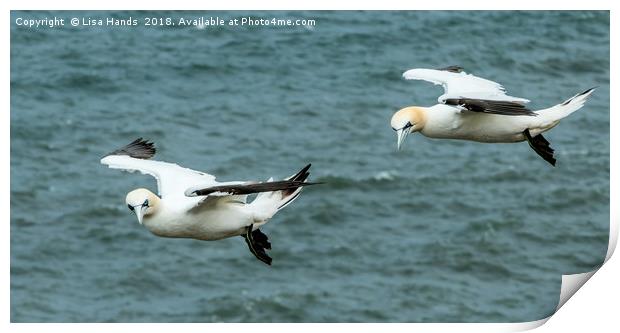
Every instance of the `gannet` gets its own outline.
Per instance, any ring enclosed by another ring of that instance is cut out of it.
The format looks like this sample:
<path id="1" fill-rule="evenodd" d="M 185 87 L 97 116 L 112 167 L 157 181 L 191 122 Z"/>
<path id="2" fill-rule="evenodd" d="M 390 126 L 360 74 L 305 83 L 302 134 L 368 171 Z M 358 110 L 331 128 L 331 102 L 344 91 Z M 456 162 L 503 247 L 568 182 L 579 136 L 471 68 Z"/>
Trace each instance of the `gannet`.
<path id="1" fill-rule="evenodd" d="M 155 177 L 157 181 L 158 196 L 145 188 L 138 188 L 128 193 L 125 200 L 129 210 L 135 213 L 139 223 L 143 225 L 154 234 L 161 237 L 190 238 L 210 241 L 236 236 L 243 236 L 252 254 L 264 263 L 271 265 L 272 260 L 264 250 L 271 250 L 271 245 L 266 235 L 259 230 L 268 220 L 298 197 L 303 186 L 315 184 L 306 181 L 309 175 L 310 163 L 297 173 L 282 181 L 252 182 L 235 181 L 219 183 L 213 175 L 182 167 L 176 164 L 151 160 L 157 151 L 153 143 L 139 138 L 125 146 L 108 154 L 101 159 L 101 163 L 115 169 L 120 169 L 131 172 L 137 171 Z M 248 203 L 248 194 L 258 193 L 255 199 Z"/>
<path id="2" fill-rule="evenodd" d="M 397 148 L 400 149 L 403 142 L 409 133 L 419 132 L 430 138 L 467 140 L 490 143 L 508 143 L 526 141 L 533 150 L 547 162 L 555 167 L 554 151 L 542 134 L 554 127 L 564 118 L 582 107 L 595 88 L 589 89 L 568 99 L 564 102 L 546 109 L 531 111 L 524 106 L 530 101 L 524 98 L 509 96 L 503 86 L 498 83 L 466 73 L 458 66 L 451 66 L 440 69 L 410 69 L 402 75 L 406 80 L 422 80 L 443 86 L 445 93 L 438 98 L 439 104 L 429 107 L 409 106 L 398 111 L 391 117 L 391 126 L 397 135 Z"/>

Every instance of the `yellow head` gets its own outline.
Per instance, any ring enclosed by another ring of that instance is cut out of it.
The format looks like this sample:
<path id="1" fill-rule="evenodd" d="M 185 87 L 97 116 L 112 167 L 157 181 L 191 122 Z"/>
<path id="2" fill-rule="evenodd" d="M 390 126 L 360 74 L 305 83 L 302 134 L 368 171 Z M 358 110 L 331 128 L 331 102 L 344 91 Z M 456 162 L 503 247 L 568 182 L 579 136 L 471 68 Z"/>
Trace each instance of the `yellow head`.
<path id="1" fill-rule="evenodd" d="M 398 111 L 392 116 L 391 123 L 392 129 L 397 132 L 397 149 L 400 149 L 403 142 L 409 133 L 413 133 L 422 130 L 425 124 L 426 117 L 424 108 L 413 106 L 404 108 Z"/>
<path id="2" fill-rule="evenodd" d="M 140 188 L 132 191 L 127 194 L 126 199 L 126 203 L 129 209 L 135 213 L 137 217 L 140 224 L 142 225 L 143 217 L 151 215 L 155 213 L 159 207 L 160 198 L 150 191 L 144 188 Z"/>

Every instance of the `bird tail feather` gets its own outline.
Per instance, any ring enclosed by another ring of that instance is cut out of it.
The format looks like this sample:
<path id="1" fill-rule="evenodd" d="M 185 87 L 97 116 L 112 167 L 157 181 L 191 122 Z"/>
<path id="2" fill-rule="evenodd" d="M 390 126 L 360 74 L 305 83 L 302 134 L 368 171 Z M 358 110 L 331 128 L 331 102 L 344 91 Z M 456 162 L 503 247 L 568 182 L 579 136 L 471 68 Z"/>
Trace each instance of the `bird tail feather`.
<path id="1" fill-rule="evenodd" d="M 536 112 L 539 117 L 543 117 L 544 121 L 550 123 L 555 123 L 564 118 L 583 107 L 585 103 L 597 87 L 593 87 L 568 99 L 562 103 L 561 103 L 549 108 L 537 111 Z"/>
<path id="2" fill-rule="evenodd" d="M 270 218 L 278 211 L 284 208 L 295 200 L 299 195 L 303 188 L 303 185 L 296 188 L 269 192 L 260 192 L 251 204 L 257 211 L 267 212 L 265 217 L 266 219 Z M 296 182 L 305 182 L 309 175 L 309 169 L 311 165 L 310 163 L 297 173 L 285 179 Z"/>

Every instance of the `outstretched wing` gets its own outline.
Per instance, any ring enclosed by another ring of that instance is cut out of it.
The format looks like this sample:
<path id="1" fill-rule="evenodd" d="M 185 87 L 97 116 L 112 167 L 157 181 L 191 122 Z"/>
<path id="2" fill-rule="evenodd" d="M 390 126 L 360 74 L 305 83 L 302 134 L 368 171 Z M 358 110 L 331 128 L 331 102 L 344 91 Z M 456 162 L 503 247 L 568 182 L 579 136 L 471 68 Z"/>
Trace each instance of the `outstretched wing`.
<path id="1" fill-rule="evenodd" d="M 202 197 L 201 201 L 196 204 L 189 212 L 199 212 L 224 202 L 231 203 L 231 202 L 246 203 L 248 194 L 267 192 L 282 191 L 282 198 L 290 196 L 296 197 L 299 193 L 300 188 L 304 186 L 318 184 L 305 181 L 309 176 L 309 170 L 312 164 L 308 164 L 297 173 L 281 181 L 273 181 L 271 177 L 267 182 L 235 182 L 219 183 L 215 186 L 211 185 L 196 185 L 189 188 L 185 191 L 185 195 L 191 197 Z M 286 201 L 291 202 L 292 198 Z"/>
<path id="2" fill-rule="evenodd" d="M 198 199 L 194 204 L 188 211 L 190 213 L 200 213 L 204 211 L 209 210 L 213 208 L 218 205 L 225 203 L 232 204 L 246 204 L 248 195 L 234 195 L 227 193 L 218 192 L 214 192 L 207 195 L 202 196 L 190 195 Z M 241 182 L 232 182 L 230 184 L 237 184 Z M 218 183 L 221 184 L 227 184 L 229 183 Z M 186 190 L 186 197 L 188 192 Z"/>
<path id="3" fill-rule="evenodd" d="M 298 188 L 303 186 L 314 185 L 314 183 L 299 181 L 284 180 L 282 181 L 275 181 L 259 183 L 242 184 L 234 185 L 220 185 L 203 188 L 189 189 L 186 193 L 187 196 L 201 196 L 214 194 L 233 195 L 245 195 L 262 192 L 285 191 L 293 192 Z"/>
<path id="4" fill-rule="evenodd" d="M 458 106 L 465 110 L 476 112 L 481 112 L 508 115 L 536 115 L 524 106 L 529 100 L 522 98 L 507 95 L 504 87 L 499 83 L 475 76 L 464 72 L 461 67 L 455 66 L 450 66 L 442 69 L 412 69 L 405 72 L 402 76 L 408 80 L 422 80 L 443 86 L 445 93 L 438 98 L 439 103 Z"/>
<path id="5" fill-rule="evenodd" d="M 532 116 L 536 116 L 537 114 L 524 106 L 523 104 L 507 101 L 490 100 L 466 98 L 449 98 L 444 101 L 444 104 L 456 106 L 460 109 L 469 111 L 504 115 L 515 116 L 520 116 L 525 115 Z"/>
<path id="6" fill-rule="evenodd" d="M 163 197 L 171 195 L 176 195 L 183 196 L 186 188 L 196 184 L 217 184 L 214 176 L 201 172 L 181 167 L 176 164 L 158 161 L 148 160 L 156 154 L 154 144 L 139 138 L 129 144 L 107 155 L 101 159 L 101 163 L 115 169 L 119 169 L 131 172 L 137 171 L 155 177 L 157 181 L 159 195 Z"/>
<path id="7" fill-rule="evenodd" d="M 284 191 L 283 196 L 289 195 L 299 188 L 305 186 L 318 184 L 320 183 L 305 182 L 309 175 L 309 170 L 312 164 L 308 164 L 297 173 L 281 181 L 272 181 L 271 177 L 267 182 L 237 182 L 219 183 L 215 185 L 206 185 L 201 184 L 190 187 L 185 190 L 185 196 L 199 196 L 214 195 L 218 196 L 233 195 L 245 195 L 263 192 Z"/>

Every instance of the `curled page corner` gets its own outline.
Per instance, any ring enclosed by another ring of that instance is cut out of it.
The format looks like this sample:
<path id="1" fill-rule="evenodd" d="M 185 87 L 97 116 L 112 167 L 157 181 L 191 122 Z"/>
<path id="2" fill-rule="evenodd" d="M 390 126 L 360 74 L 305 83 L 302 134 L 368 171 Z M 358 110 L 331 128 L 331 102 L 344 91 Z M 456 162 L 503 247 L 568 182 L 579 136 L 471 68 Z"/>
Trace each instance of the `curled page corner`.
<path id="1" fill-rule="evenodd" d="M 619 230 L 618 230 L 620 223 L 619 221 L 613 222 L 614 221 L 610 222 L 610 228 L 609 239 L 608 248 L 605 260 L 603 264 L 608 261 L 614 252 L 617 244 Z"/>
<path id="2" fill-rule="evenodd" d="M 512 324 L 511 328 L 507 328 L 506 332 L 519 332 L 528 331 L 539 327 L 543 325 L 549 320 L 551 316 L 549 316 L 535 321 L 518 323 Z"/>
<path id="3" fill-rule="evenodd" d="M 611 257 L 616 248 L 618 236 L 618 223 L 610 222 L 609 240 L 607 252 L 603 263 L 590 272 L 578 273 L 579 274 L 562 275 L 562 281 L 560 295 L 558 304 L 554 312 L 555 313 L 595 274 Z"/>
<path id="4" fill-rule="evenodd" d="M 583 273 L 574 274 L 566 275 L 562 275 L 562 279 L 560 295 L 558 304 L 554 312 L 556 312 L 585 284 L 598 270 L 600 266 L 598 268 L 592 271 Z"/>
<path id="5" fill-rule="evenodd" d="M 593 270 L 588 272 L 573 274 L 562 275 L 561 289 L 558 304 L 553 313 L 547 317 L 534 321 L 515 324 L 508 329 L 508 331 L 527 331 L 544 325 L 569 299 L 595 274 L 611 257 L 615 250 L 618 238 L 618 227 L 620 223 L 614 222 L 613 219 L 610 223 L 610 227 L 608 247 L 604 262 Z"/>
<path id="6" fill-rule="evenodd" d="M 577 291 L 595 274 L 602 265 L 589 272 L 575 274 L 563 275 L 562 276 L 560 295 L 558 304 L 552 314 L 544 318 L 534 321 L 511 324 L 503 330 L 506 332 L 528 331 L 539 327 L 545 324 Z"/>

